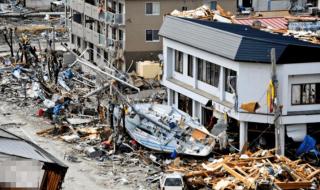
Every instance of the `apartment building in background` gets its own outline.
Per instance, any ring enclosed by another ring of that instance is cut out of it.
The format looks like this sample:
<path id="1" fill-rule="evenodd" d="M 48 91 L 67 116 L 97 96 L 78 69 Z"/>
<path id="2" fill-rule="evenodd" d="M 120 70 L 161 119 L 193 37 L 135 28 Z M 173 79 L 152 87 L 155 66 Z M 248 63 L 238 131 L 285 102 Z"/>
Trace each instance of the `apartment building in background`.
<path id="1" fill-rule="evenodd" d="M 87 56 L 89 60 L 98 64 L 103 64 L 107 60 L 112 63 L 120 69 L 128 69 L 133 62 L 131 69 L 135 67 L 134 62 L 144 60 L 157 60 L 160 53 L 162 53 L 162 41 L 159 37 L 158 32 L 163 21 L 163 17 L 175 9 L 180 10 L 191 10 L 206 4 L 214 10 L 218 3 L 227 10 L 235 12 L 237 7 L 237 0 L 220 0 L 216 1 L 202 0 L 160 0 L 156 1 L 144 0 L 69 0 L 67 3 L 68 14 L 70 31 L 70 41 L 73 47 L 77 49 L 81 52 L 87 48 L 94 50 L 89 52 Z"/>

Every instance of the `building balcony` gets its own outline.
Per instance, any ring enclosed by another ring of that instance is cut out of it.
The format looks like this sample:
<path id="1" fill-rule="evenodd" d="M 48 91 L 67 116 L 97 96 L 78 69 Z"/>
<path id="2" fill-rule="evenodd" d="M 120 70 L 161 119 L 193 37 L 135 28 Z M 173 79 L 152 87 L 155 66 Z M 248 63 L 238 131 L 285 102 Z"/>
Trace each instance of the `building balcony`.
<path id="1" fill-rule="evenodd" d="M 113 13 L 108 11 L 106 12 L 105 13 L 105 19 L 108 24 L 122 26 L 120 25 L 125 25 L 125 14 Z"/>
<path id="2" fill-rule="evenodd" d="M 108 50 L 113 51 L 115 51 L 117 49 L 124 49 L 125 45 L 125 41 L 123 40 L 116 40 L 108 38 L 107 41 L 107 45 L 106 43 Z"/>
<path id="3" fill-rule="evenodd" d="M 70 1 L 70 7 L 74 10 L 75 10 L 80 13 L 84 13 L 84 0 L 67 0 Z"/>
<path id="4" fill-rule="evenodd" d="M 84 33 L 85 31 L 85 40 L 97 46 L 105 47 L 106 45 L 106 38 L 104 34 L 101 34 L 92 30 L 88 28 L 85 28 Z"/>
<path id="5" fill-rule="evenodd" d="M 73 34 L 81 38 L 85 37 L 84 36 L 83 26 L 79 23 L 73 21 L 71 24 L 71 30 L 72 34 Z"/>
<path id="6" fill-rule="evenodd" d="M 84 14 L 92 18 L 99 20 L 100 10 L 98 6 L 92 5 L 88 3 L 84 3 Z"/>

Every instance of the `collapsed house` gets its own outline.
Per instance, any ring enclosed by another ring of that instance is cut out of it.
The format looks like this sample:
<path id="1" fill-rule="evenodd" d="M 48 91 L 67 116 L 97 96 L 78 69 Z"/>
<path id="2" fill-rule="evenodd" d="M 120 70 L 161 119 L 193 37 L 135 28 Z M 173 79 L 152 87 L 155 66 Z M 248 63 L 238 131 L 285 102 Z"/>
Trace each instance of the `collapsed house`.
<path id="1" fill-rule="evenodd" d="M 164 66 L 162 84 L 168 88 L 168 104 L 188 113 L 193 117 L 199 118 L 202 124 L 209 127 L 220 118 L 228 118 L 229 128 L 240 134 L 234 139 L 239 139 L 237 146 L 240 150 L 248 141 L 250 146 L 260 144 L 271 146 L 277 146 L 283 155 L 285 144 L 292 141 L 302 141 L 309 131 L 313 131 L 320 122 L 319 117 L 320 102 L 319 93 L 320 82 L 318 73 L 320 72 L 319 61 L 319 54 L 320 46 L 289 37 L 264 32 L 249 26 L 167 16 L 160 30 L 160 34 L 163 38 Z M 277 63 L 275 70 L 277 77 L 277 84 L 271 78 L 272 48 L 276 49 L 273 63 Z M 274 108 L 275 104 L 281 109 L 277 112 L 281 115 L 274 118 Z M 298 129 L 301 133 L 297 136 L 290 132 Z M 274 85 L 278 85 L 276 90 L 278 95 L 274 94 Z M 279 123 L 279 129 L 274 127 L 275 121 Z M 265 140 L 270 138 L 276 141 Z M 280 136 L 273 136 L 280 133 Z"/>
<path id="2" fill-rule="evenodd" d="M 15 135 L 3 129 L 0 129 L 0 165 L 1 171 L 6 171 L 0 174 L 0 188 L 5 190 L 8 189 L 29 189 L 52 190 L 57 190 L 61 189 L 62 184 L 67 171 L 68 167 L 52 155 L 43 149 L 32 142 L 28 140 Z"/>

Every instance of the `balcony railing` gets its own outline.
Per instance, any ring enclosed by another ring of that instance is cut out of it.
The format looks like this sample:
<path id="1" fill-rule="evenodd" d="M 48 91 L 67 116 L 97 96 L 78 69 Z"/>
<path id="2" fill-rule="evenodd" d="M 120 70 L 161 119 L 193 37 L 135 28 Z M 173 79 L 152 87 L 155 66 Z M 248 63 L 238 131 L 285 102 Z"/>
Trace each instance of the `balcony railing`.
<path id="1" fill-rule="evenodd" d="M 105 35 L 101 34 L 99 34 L 99 44 L 103 46 L 107 45 L 106 44 L 106 39 Z"/>
<path id="2" fill-rule="evenodd" d="M 116 14 L 108 11 L 106 12 L 105 13 L 105 18 L 106 22 L 110 24 L 123 25 L 125 24 L 125 15 L 123 14 L 118 14 L 118 13 Z"/>

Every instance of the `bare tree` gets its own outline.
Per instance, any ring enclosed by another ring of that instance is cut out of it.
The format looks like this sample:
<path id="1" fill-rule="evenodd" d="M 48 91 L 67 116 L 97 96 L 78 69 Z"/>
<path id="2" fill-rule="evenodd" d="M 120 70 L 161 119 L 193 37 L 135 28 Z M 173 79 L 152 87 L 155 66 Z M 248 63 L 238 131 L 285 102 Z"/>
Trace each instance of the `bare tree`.
<path id="1" fill-rule="evenodd" d="M 7 29 L 9 28 L 3 28 L 5 29 L 1 30 L 1 33 L 5 41 L 8 45 L 10 49 L 11 55 L 11 57 L 14 57 L 13 46 L 13 29 L 11 28 Z"/>

